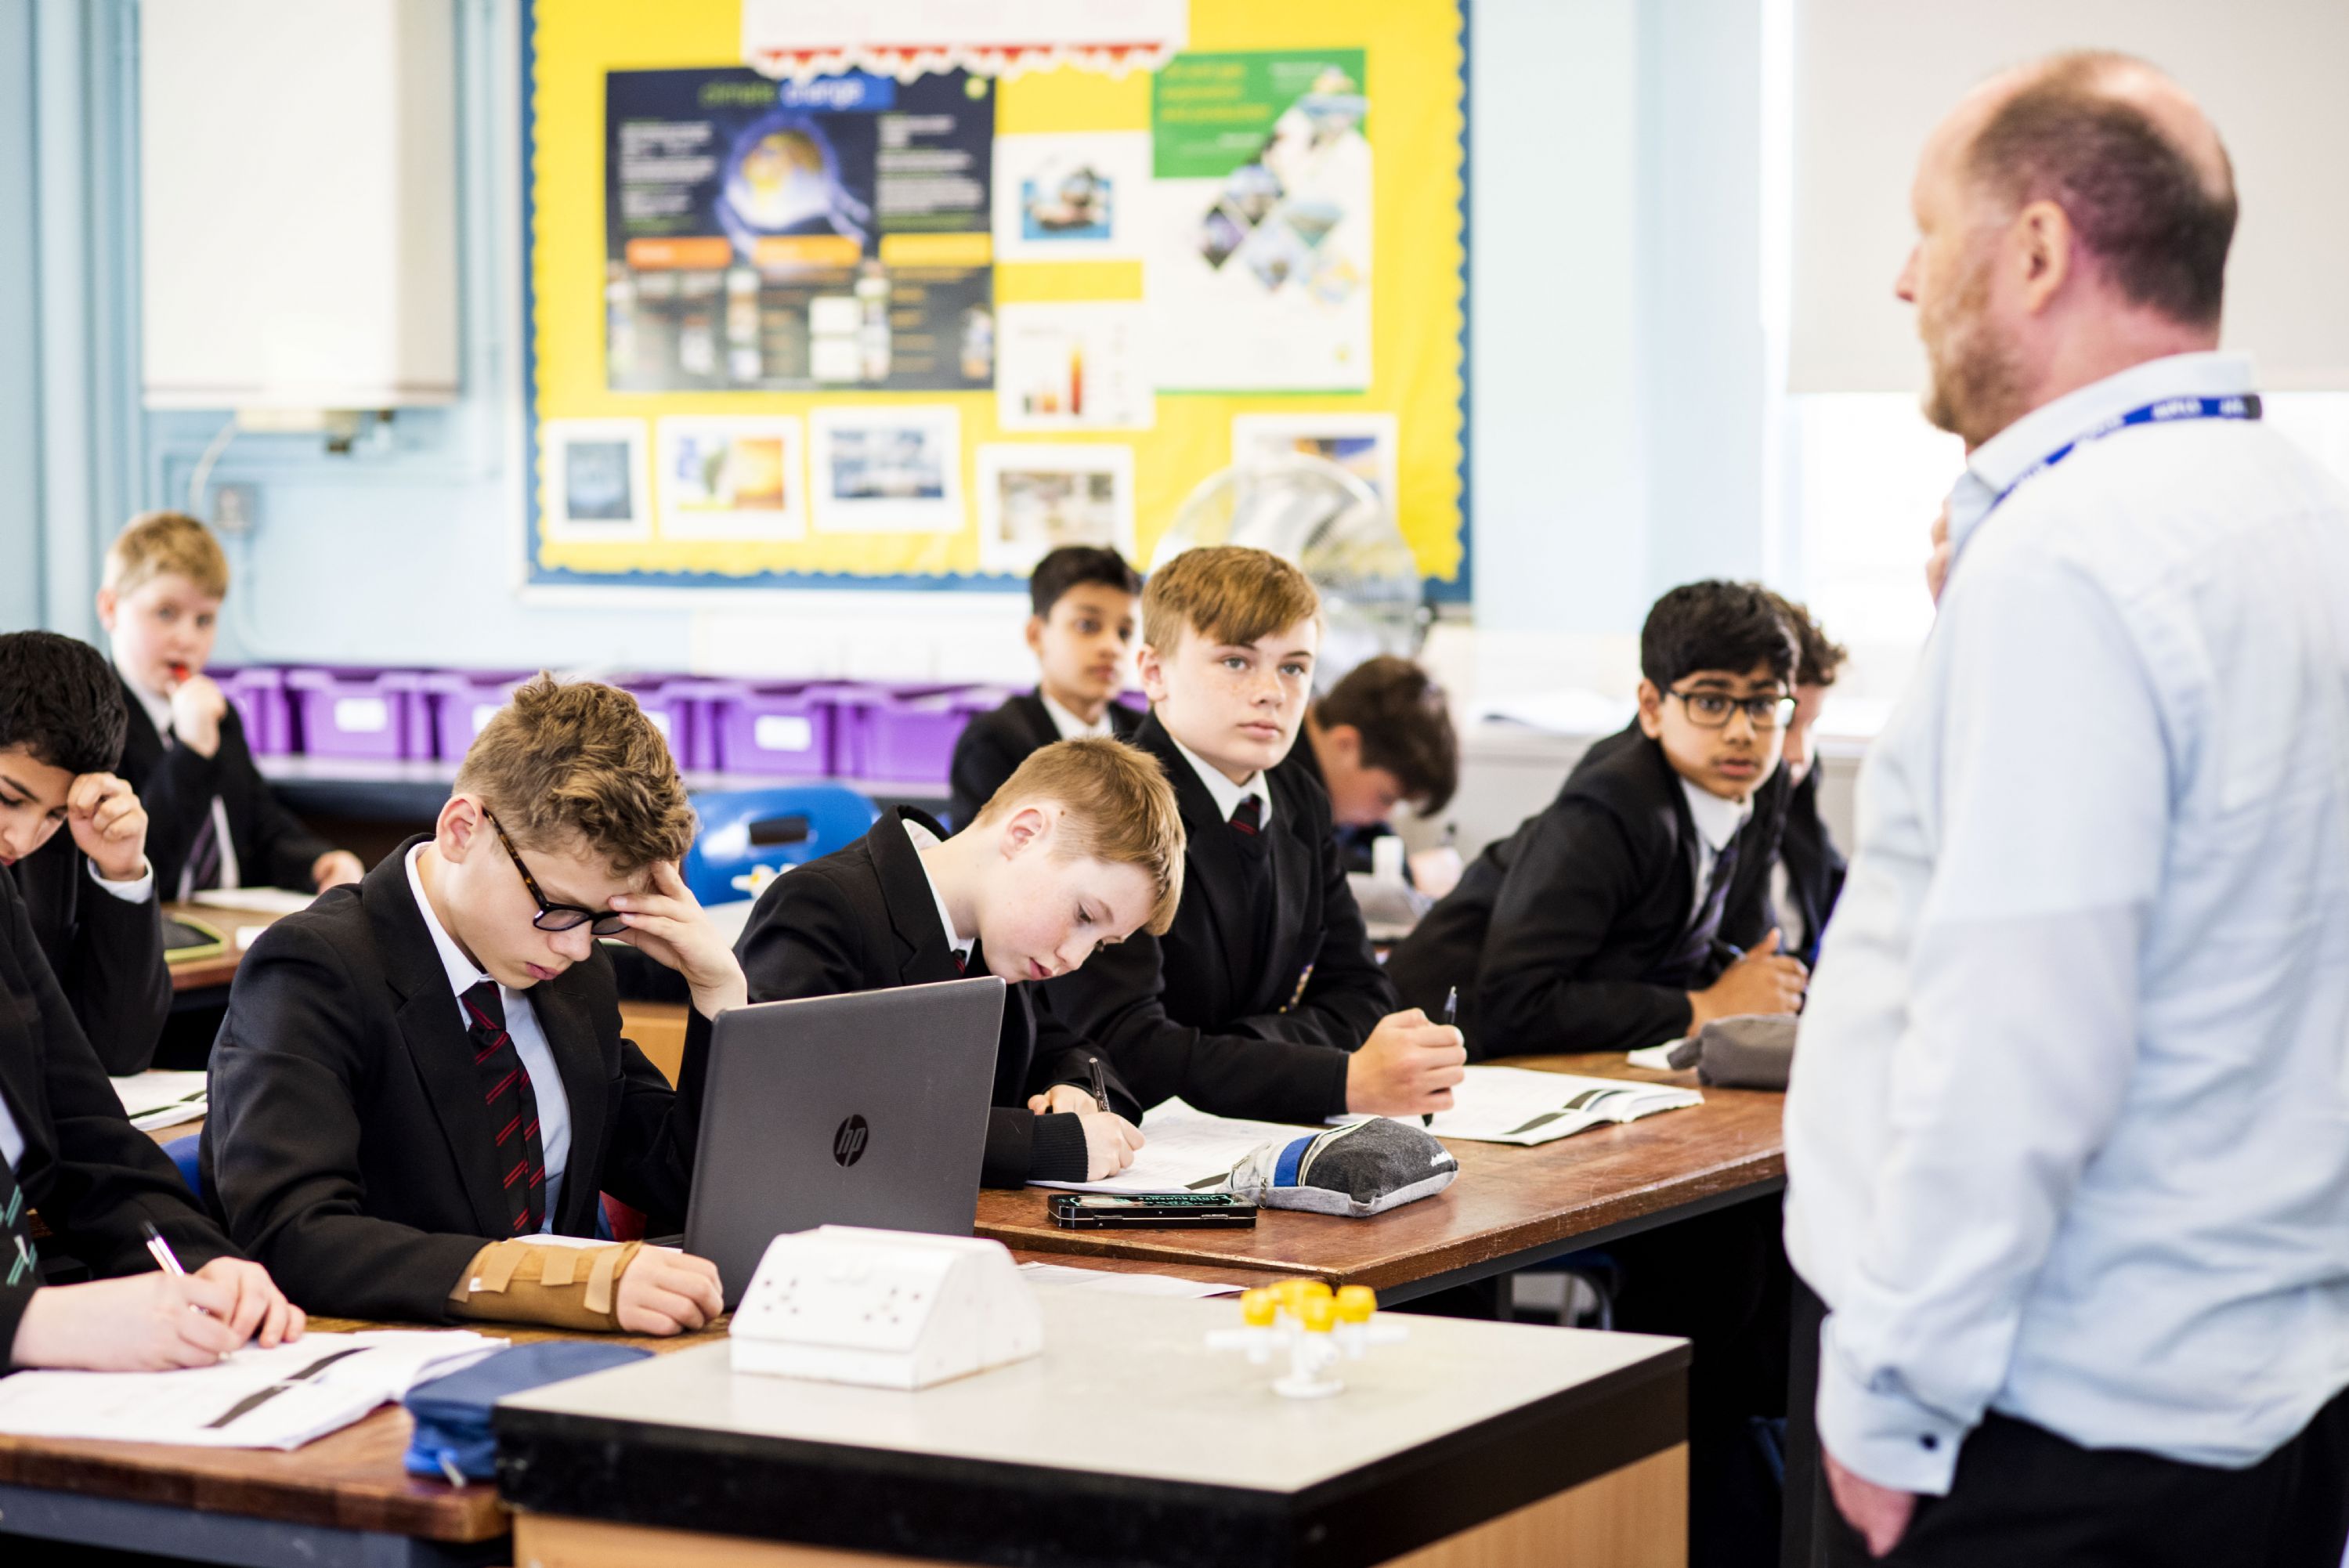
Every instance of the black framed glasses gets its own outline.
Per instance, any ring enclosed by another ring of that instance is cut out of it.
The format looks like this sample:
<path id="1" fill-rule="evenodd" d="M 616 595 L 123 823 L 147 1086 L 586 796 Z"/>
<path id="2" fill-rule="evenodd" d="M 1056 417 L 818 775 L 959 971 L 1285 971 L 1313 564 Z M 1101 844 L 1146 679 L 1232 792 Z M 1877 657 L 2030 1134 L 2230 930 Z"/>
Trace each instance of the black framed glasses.
<path id="1" fill-rule="evenodd" d="M 1706 691 L 1686 692 L 1667 688 L 1665 695 L 1681 699 L 1691 723 L 1703 728 L 1725 727 L 1733 713 L 1742 708 L 1755 731 L 1777 729 L 1791 721 L 1796 700 L 1792 696 L 1779 695 L 1738 698 L 1721 692 Z"/>
<path id="2" fill-rule="evenodd" d="M 622 913 L 609 910 L 596 911 L 548 900 L 531 873 L 514 844 L 492 813 L 484 807 L 483 813 L 496 833 L 539 910 L 533 919 L 533 927 L 549 932 L 564 932 L 589 923 L 592 934 L 600 937 L 616 936 L 629 929 Z"/>

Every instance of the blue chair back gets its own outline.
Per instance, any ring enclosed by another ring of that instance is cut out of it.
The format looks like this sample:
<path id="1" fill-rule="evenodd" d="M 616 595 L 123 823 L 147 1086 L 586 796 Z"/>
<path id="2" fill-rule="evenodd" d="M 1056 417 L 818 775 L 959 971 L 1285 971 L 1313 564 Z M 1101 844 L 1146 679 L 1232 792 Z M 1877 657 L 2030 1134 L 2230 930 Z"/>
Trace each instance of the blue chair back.
<path id="1" fill-rule="evenodd" d="M 857 791 L 835 783 L 812 783 L 698 794 L 693 798 L 700 829 L 682 867 L 685 882 L 704 905 L 751 897 L 750 879 L 756 866 L 775 872 L 843 849 L 865 834 L 880 816 L 874 802 Z"/>
<path id="2" fill-rule="evenodd" d="M 200 1162 L 200 1134 L 191 1134 L 168 1141 L 162 1145 L 162 1150 L 172 1161 L 191 1193 L 201 1194 Z"/>

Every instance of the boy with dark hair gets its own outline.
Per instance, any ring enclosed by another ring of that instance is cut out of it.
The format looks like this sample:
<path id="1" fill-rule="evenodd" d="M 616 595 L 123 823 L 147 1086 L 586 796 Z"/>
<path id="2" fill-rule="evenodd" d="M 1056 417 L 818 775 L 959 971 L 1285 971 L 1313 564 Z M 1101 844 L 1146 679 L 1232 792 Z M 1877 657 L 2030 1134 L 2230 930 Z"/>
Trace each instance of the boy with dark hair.
<path id="1" fill-rule="evenodd" d="M 1116 551 L 1092 546 L 1061 546 L 1044 555 L 1030 577 L 1031 613 L 1025 636 L 1040 666 L 1039 687 L 971 720 L 958 739 L 950 768 L 950 824 L 957 830 L 968 824 L 1030 753 L 1055 741 L 1090 737 L 1132 738 L 1143 717 L 1112 700 L 1127 680 L 1142 579 Z"/>
<path id="2" fill-rule="evenodd" d="M 122 748 L 127 716 L 119 683 L 103 655 L 78 640 L 46 631 L 0 634 L 0 863 L 22 892 L 33 935 L 85 1035 L 109 1075 L 142 1072 L 151 1059 L 172 1000 L 155 879 L 145 851 L 148 818 L 136 793 L 114 773 Z"/>
<path id="3" fill-rule="evenodd" d="M 233 706 L 203 670 L 215 643 L 218 613 L 229 589 L 229 564 L 216 540 L 202 522 L 182 513 L 153 512 L 132 519 L 109 547 L 96 603 L 125 693 L 129 716 L 121 770 L 150 812 L 149 848 L 165 899 L 182 899 L 203 889 L 275 885 L 306 892 L 359 880 L 365 870 L 355 855 L 318 840 L 275 799 L 255 765 Z"/>
<path id="4" fill-rule="evenodd" d="M 1340 847 L 1350 872 L 1371 870 L 1371 841 L 1392 833 L 1388 821 L 1397 805 L 1407 802 L 1423 818 L 1442 810 L 1457 789 L 1458 744 L 1444 693 L 1415 663 L 1398 655 L 1377 655 L 1356 666 L 1307 709 L 1302 738 L 1281 766 L 1312 777 L 1329 795 Z"/>
<path id="5" fill-rule="evenodd" d="M 1061 741 L 1031 754 L 963 831 L 947 840 L 934 821 L 908 807 L 887 814 L 862 841 L 779 877 L 763 893 L 736 948 L 755 1001 L 762 1002 L 951 981 L 968 973 L 992 973 L 1008 982 L 982 1177 L 990 1185 L 1104 1180 L 1125 1167 L 1143 1140 L 1133 1126 L 1141 1110 L 1105 1070 L 1106 1106 L 1087 1092 L 1092 1055 L 1033 1000 L 1031 985 L 1080 968 L 1094 952 L 1143 930 L 1164 934 L 1181 898 L 1185 836 L 1172 790 L 1154 758 L 1113 739 Z"/>
<path id="6" fill-rule="evenodd" d="M 261 1267 L 243 1260 L 202 1210 L 157 1142 L 132 1126 L 41 954 L 22 898 L 11 878 L 0 874 L 0 1371 L 38 1367 L 150 1371 L 214 1364 L 256 1336 L 265 1347 L 300 1336 L 305 1320 Z M 98 1278 L 86 1284 L 49 1284 L 43 1280 L 43 1253 L 76 1258 Z M 181 1278 L 155 1268 L 146 1245 L 150 1224 L 191 1273 Z M 36 1210 L 51 1234 L 36 1243 L 32 1222 Z"/>
<path id="7" fill-rule="evenodd" d="M 335 890 L 265 931 L 240 966 L 211 1067 L 211 1116 L 202 1134 L 202 1188 L 231 1228 L 312 1311 L 417 1322 L 480 1317 L 667 1335 L 700 1326 L 721 1311 L 718 1275 L 708 1261 L 634 1242 L 591 1257 L 534 1237 L 595 1235 L 605 1192 L 648 1216 L 657 1234 L 683 1229 L 711 1019 L 746 998 L 740 968 L 678 875 L 695 822 L 667 742 L 625 692 L 543 676 L 520 687 L 474 739 L 431 832 L 410 840 L 353 888 Z M 596 937 L 616 936 L 683 975 L 692 1002 L 677 1089 L 622 1034 L 613 971 Z"/>
<path id="8" fill-rule="evenodd" d="M 1785 819 L 1772 887 L 1772 902 L 1782 921 L 1785 945 L 1806 965 L 1814 964 L 1826 926 L 1840 893 L 1847 869 L 1846 859 L 1834 843 L 1818 810 L 1819 775 L 1812 731 L 1826 694 L 1849 654 L 1828 638 L 1803 604 L 1773 594 L 1783 617 L 1796 637 L 1799 652 L 1793 717 L 1785 727 L 1783 767 L 1789 781 Z"/>
<path id="9" fill-rule="evenodd" d="M 1186 837 L 1184 901 L 1164 937 L 1137 936 L 1050 985 L 1048 1003 L 1078 1036 L 1103 1047 L 1143 1108 L 1174 1095 L 1213 1114 L 1309 1123 L 1346 1111 L 1403 1115 L 1444 1109 L 1463 1073 L 1459 1031 L 1397 1008 L 1334 851 L 1328 795 L 1299 774 L 1279 769 L 1304 717 L 1320 633 L 1319 594 L 1295 565 L 1260 550 L 1223 545 L 1189 550 L 1154 573 L 1144 593 L 1140 674 L 1153 706 L 1133 743 L 1155 758 L 1172 783 Z"/>
<path id="10" fill-rule="evenodd" d="M 1784 810 L 1785 781 L 1776 775 L 1796 660 L 1795 644 L 1771 595 L 1749 585 L 1707 581 L 1671 590 L 1652 609 L 1642 632 L 1639 713 L 1632 727 L 1594 747 L 1550 806 L 1487 850 L 1392 955 L 1388 970 L 1403 999 L 1427 1007 L 1459 985 L 1462 1023 L 1482 1054 L 1627 1050 L 1685 1036 L 1715 1016 L 1796 1011 L 1806 979 L 1802 965 L 1780 953 L 1768 922 L 1767 888 Z"/>

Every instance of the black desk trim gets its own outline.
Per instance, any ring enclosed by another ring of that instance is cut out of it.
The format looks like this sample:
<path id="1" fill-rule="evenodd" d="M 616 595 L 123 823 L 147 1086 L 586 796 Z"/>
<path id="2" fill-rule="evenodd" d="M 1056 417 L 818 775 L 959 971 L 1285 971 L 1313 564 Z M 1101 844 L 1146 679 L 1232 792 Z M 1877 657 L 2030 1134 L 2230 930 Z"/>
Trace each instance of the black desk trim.
<path id="1" fill-rule="evenodd" d="M 496 1412 L 501 1495 L 513 1507 L 554 1515 L 1016 1568 L 1104 1568 L 1139 1563 L 1207 1568 L 1240 1562 L 1310 1568 L 1366 1568 L 1599 1477 L 1685 1440 L 1688 1347 L 1677 1344 L 1647 1359 L 1295 1493 L 1099 1473 L 520 1409 Z M 1325 1407 L 1332 1422 L 1347 1418 L 1343 1396 Z M 1071 1407 L 1067 1418 L 1084 1422 L 1090 1412 Z"/>

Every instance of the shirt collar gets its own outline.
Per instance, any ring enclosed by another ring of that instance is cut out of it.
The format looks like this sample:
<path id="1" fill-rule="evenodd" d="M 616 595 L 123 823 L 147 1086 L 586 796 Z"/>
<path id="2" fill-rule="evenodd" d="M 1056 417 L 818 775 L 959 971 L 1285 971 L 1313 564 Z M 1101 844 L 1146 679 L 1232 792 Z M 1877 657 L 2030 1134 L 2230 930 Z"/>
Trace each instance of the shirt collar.
<path id="1" fill-rule="evenodd" d="M 1744 801 L 1733 801 L 1704 789 L 1683 777 L 1680 780 L 1697 831 L 1708 848 L 1718 855 L 1738 833 L 1754 809 L 1751 793 Z"/>
<path id="2" fill-rule="evenodd" d="M 975 944 L 975 937 L 965 937 L 958 933 L 942 894 L 926 861 L 921 861 L 920 851 L 937 845 L 942 841 L 918 822 L 901 817 L 900 823 L 916 851 L 917 862 L 921 864 L 926 882 L 932 893 L 941 929 L 957 956 L 967 960 Z"/>
<path id="3" fill-rule="evenodd" d="M 1260 802 L 1259 828 L 1269 824 L 1272 814 L 1272 801 L 1261 770 L 1244 784 L 1235 784 L 1219 769 L 1204 760 L 1169 733 L 1168 738 L 1193 769 L 1210 794 L 1222 819 L 1228 822 L 1242 801 L 1253 794 Z"/>
<path id="4" fill-rule="evenodd" d="M 1112 734 L 1106 707 L 1099 722 L 1088 724 L 1040 688 L 1039 696 L 1048 717 L 1062 740 L 1084 738 L 1105 738 Z"/>
<path id="5" fill-rule="evenodd" d="M 470 960 L 443 926 L 427 895 L 418 869 L 420 857 L 429 843 L 416 844 L 406 856 L 405 868 L 409 886 L 446 972 L 452 996 L 460 1000 L 471 987 L 491 979 Z"/>
<path id="6" fill-rule="evenodd" d="M 2247 356 L 2215 352 L 2197 352 L 2166 356 L 2134 366 L 2063 396 L 2025 415 L 1975 449 L 1949 498 L 1949 537 L 1953 559 L 2002 497 L 2047 457 L 2109 420 L 2170 397 L 2230 397 L 2256 391 L 2253 366 Z"/>
<path id="7" fill-rule="evenodd" d="M 125 676 L 122 683 L 139 702 L 160 736 L 169 736 L 172 732 L 170 697 L 154 694 Z M 123 666 L 118 655 L 114 660 L 118 674 Z"/>

